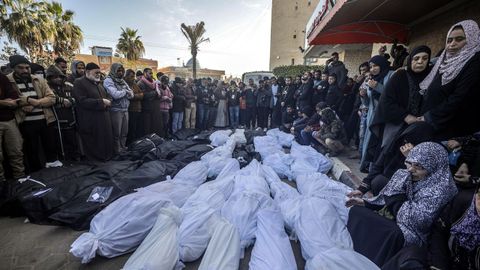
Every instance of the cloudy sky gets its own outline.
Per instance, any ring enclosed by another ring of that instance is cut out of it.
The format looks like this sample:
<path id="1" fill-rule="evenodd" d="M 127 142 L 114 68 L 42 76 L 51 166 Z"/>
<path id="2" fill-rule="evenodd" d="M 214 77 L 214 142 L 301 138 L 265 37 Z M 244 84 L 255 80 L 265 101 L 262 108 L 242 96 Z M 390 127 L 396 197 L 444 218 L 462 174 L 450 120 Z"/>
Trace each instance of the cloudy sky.
<path id="1" fill-rule="evenodd" d="M 90 53 L 89 47 L 96 45 L 101 46 L 115 47 L 117 41 L 121 31 L 119 27 L 128 27 L 137 29 L 146 49 L 145 58 L 157 59 L 160 67 L 178 64 L 177 58 L 186 63 L 191 58 L 186 39 L 180 31 L 180 24 L 184 22 L 188 25 L 204 20 L 207 32 L 205 36 L 210 38 L 210 43 L 205 43 L 201 45 L 198 59 L 202 67 L 226 70 L 226 74 L 239 76 L 244 72 L 258 70 L 268 70 L 269 64 L 270 31 L 271 19 L 271 0 L 143 0 L 139 1 L 127 0 L 60 0 L 64 8 L 75 11 L 74 21 L 82 28 L 84 35 L 84 42 L 81 53 Z"/>

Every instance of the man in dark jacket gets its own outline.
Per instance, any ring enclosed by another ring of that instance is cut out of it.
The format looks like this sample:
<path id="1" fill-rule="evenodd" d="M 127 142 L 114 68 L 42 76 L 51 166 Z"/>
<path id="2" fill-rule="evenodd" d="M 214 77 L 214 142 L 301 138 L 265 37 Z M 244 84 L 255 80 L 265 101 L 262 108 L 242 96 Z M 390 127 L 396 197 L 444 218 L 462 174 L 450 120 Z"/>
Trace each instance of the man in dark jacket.
<path id="1" fill-rule="evenodd" d="M 312 134 L 314 131 L 318 131 L 320 127 L 320 113 L 322 109 L 326 108 L 326 103 L 322 102 L 315 105 L 315 112 L 313 115 L 309 115 L 308 114 L 309 118 L 304 129 L 300 132 L 301 138 L 301 143 L 305 145 L 318 145 L 318 143 L 313 139 Z"/>
<path id="2" fill-rule="evenodd" d="M 76 123 L 74 109 L 75 101 L 72 95 L 73 86 L 68 81 L 67 83 L 65 74 L 55 65 L 51 65 L 46 71 L 46 78 L 49 85 L 55 95 L 55 104 L 52 111 L 56 114 L 57 122 L 56 128 L 57 148 L 57 153 L 67 160 L 79 160 L 80 155 L 76 131 Z"/>
<path id="3" fill-rule="evenodd" d="M 320 102 L 324 102 L 325 101 L 328 90 L 329 85 L 328 82 L 328 73 L 325 72 L 321 74 L 321 80 L 314 87 L 312 97 L 312 104 L 316 104 Z"/>
<path id="4" fill-rule="evenodd" d="M 339 61 L 339 56 L 337 52 L 335 52 L 331 54 L 331 58 L 327 61 L 327 65 L 325 69 L 325 70 L 329 75 L 334 74 L 336 75 L 337 81 L 338 86 L 342 89 L 346 83 L 347 78 L 347 74 L 348 72 L 343 62 Z"/>
<path id="5" fill-rule="evenodd" d="M 269 87 L 263 80 L 259 81 L 259 87 L 257 95 L 257 115 L 258 127 L 264 130 L 265 131 L 267 131 L 269 114 L 270 100 L 272 98 L 272 94 Z"/>
<path id="6" fill-rule="evenodd" d="M 249 79 L 249 82 L 244 91 L 242 92 L 242 96 L 245 100 L 246 105 L 245 124 L 247 129 L 254 128 L 255 128 L 256 124 L 257 106 L 257 87 L 254 83 L 253 79 Z"/>
<path id="7" fill-rule="evenodd" d="M 3 168 L 4 152 L 8 157 L 9 163 L 13 174 L 13 178 L 16 179 L 23 177 L 25 172 L 23 161 L 22 142 L 22 137 L 15 120 L 15 110 L 18 106 L 17 103 L 19 96 L 17 92 L 11 85 L 8 79 L 4 74 L 0 73 L 0 154 L 0 179 L 0 190 L 2 185 L 6 179 Z"/>
<path id="8" fill-rule="evenodd" d="M 207 129 L 207 124 L 209 117 L 209 112 L 210 96 L 208 90 L 208 82 L 206 79 L 202 79 L 198 86 L 196 88 L 195 92 L 197 103 L 198 116 L 197 121 L 197 128 L 204 130 Z"/>
<path id="9" fill-rule="evenodd" d="M 186 106 L 186 99 L 183 80 L 179 77 L 176 77 L 173 83 L 171 88 L 173 96 L 172 121 L 172 134 L 176 133 L 178 130 L 182 129 L 183 123 L 184 113 Z"/>
<path id="10" fill-rule="evenodd" d="M 326 98 L 326 103 L 332 110 L 337 111 L 339 103 L 340 103 L 342 98 L 342 94 L 340 89 L 337 83 L 337 79 L 335 74 L 331 74 L 328 76 L 328 80 L 329 86 Z"/>
<path id="11" fill-rule="evenodd" d="M 89 160 L 106 161 L 112 157 L 113 153 L 113 140 L 112 127 L 109 110 L 111 105 L 111 101 L 101 82 L 101 74 L 100 67 L 94 63 L 88 63 L 86 66 L 86 75 L 74 81 L 73 96 L 77 103 L 77 113 L 78 129 L 82 142 L 84 153 Z"/>
<path id="12" fill-rule="evenodd" d="M 304 75 L 302 77 L 302 82 L 301 86 L 297 89 L 296 94 L 296 102 L 297 110 L 301 110 L 310 109 L 312 106 L 313 83 L 313 80 L 309 79 L 308 76 Z"/>
<path id="13" fill-rule="evenodd" d="M 295 102 L 294 95 L 296 90 L 296 86 L 293 84 L 292 77 L 286 77 L 285 80 L 285 85 L 282 90 L 280 100 L 280 104 L 283 112 L 284 111 L 285 111 L 288 106 L 290 106 L 295 109 Z"/>
<path id="14" fill-rule="evenodd" d="M 285 111 L 283 111 L 282 116 L 282 125 L 278 128 L 282 131 L 287 132 L 285 133 L 290 133 L 290 129 L 291 129 L 296 118 L 296 113 L 294 110 L 293 106 L 289 105 L 288 104 Z"/>

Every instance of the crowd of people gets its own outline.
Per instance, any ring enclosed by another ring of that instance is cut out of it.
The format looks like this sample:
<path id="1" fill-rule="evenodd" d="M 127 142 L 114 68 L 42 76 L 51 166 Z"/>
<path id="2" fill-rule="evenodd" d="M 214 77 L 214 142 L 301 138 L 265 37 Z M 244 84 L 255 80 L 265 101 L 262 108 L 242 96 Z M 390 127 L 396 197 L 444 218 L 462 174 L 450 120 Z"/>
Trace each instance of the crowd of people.
<path id="1" fill-rule="evenodd" d="M 360 65 L 357 74 L 351 77 L 335 52 L 324 68 L 292 77 L 263 77 L 258 83 L 214 80 L 207 78 L 186 80 L 177 77 L 172 81 L 163 73 L 147 68 L 142 71 L 127 70 L 119 63 L 112 64 L 106 76 L 97 64 L 73 61 L 68 75 L 68 62 L 62 58 L 57 58 L 54 65 L 45 68 L 19 55 L 12 56 L 8 67 L 2 69 L 6 74 L 0 74 L 0 115 L 1 161 L 8 160 L 11 178 L 17 179 L 45 167 L 62 166 L 62 161 L 82 160 L 107 161 L 124 150 L 131 142 L 153 132 L 167 139 L 183 128 L 209 129 L 240 128 L 263 130 L 274 128 L 294 134 L 297 141 L 332 157 L 351 147 L 356 148 L 362 171 L 368 174 L 358 188 L 348 195 L 347 206 L 351 207 L 348 225 L 356 250 L 386 269 L 398 269 L 399 265 L 415 270 L 427 265 L 440 269 L 480 269 L 480 198 L 478 187 L 480 172 L 480 122 L 474 119 L 480 99 L 480 31 L 476 22 L 469 20 L 454 24 L 447 34 L 445 48 L 434 58 L 428 46 L 422 45 L 408 51 L 404 46 L 394 44 L 390 57 L 383 46 L 377 55 Z M 7 178 L 1 166 L 0 181 Z"/>

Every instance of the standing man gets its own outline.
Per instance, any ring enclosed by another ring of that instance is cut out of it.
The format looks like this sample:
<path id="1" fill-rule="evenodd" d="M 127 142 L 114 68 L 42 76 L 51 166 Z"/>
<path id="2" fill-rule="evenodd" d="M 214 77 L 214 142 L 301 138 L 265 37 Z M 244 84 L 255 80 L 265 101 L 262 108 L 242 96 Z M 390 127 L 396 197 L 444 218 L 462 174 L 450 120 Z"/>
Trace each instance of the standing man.
<path id="1" fill-rule="evenodd" d="M 282 117 L 280 100 L 281 94 L 281 88 L 278 83 L 276 77 L 272 77 L 270 80 L 271 84 L 270 88 L 271 90 L 272 97 L 270 100 L 270 108 L 272 112 L 271 117 L 271 127 L 274 128 L 279 127 L 281 124 L 281 119 Z"/>
<path id="2" fill-rule="evenodd" d="M 185 110 L 184 123 L 184 127 L 188 129 L 192 128 L 193 129 L 195 128 L 196 122 L 196 101 L 197 99 L 195 94 L 196 90 L 196 85 L 193 80 L 194 79 L 189 78 L 187 82 L 185 89 L 186 105 Z"/>
<path id="3" fill-rule="evenodd" d="M 242 95 L 245 99 L 246 107 L 245 124 L 247 129 L 251 129 L 250 128 L 254 129 L 256 126 L 257 120 L 256 122 L 257 112 L 257 87 L 255 84 L 253 79 L 249 79 L 248 85 Z"/>
<path id="4" fill-rule="evenodd" d="M 269 108 L 272 96 L 270 89 L 267 84 L 265 84 L 263 80 L 259 81 L 259 87 L 257 97 L 257 112 L 258 124 L 258 128 L 267 131 L 268 124 Z"/>
<path id="5" fill-rule="evenodd" d="M 166 131 L 163 127 L 162 116 L 160 109 L 160 96 L 157 91 L 157 84 L 153 78 L 153 72 L 151 68 L 145 68 L 143 72 L 143 76 L 141 76 L 137 84 L 140 89 L 144 94 L 142 102 L 142 113 L 144 133 L 145 135 L 155 133 L 160 136 L 165 137 L 166 135 Z"/>
<path id="6" fill-rule="evenodd" d="M 16 112 L 16 119 L 24 140 L 24 150 L 28 172 L 37 171 L 44 167 L 40 158 L 40 152 L 43 148 L 46 160 L 45 167 L 58 167 L 63 165 L 57 158 L 54 136 L 54 123 L 56 119 L 52 110 L 52 106 L 55 102 L 55 96 L 44 78 L 40 76 L 30 74 L 30 63 L 25 57 L 18 55 L 14 55 L 9 58 L 10 64 L 14 71 L 7 76 L 9 79 L 13 88 L 17 90 L 20 99 L 19 106 Z"/>
<path id="7" fill-rule="evenodd" d="M 135 140 L 139 138 L 143 135 L 143 119 L 141 118 L 142 114 L 142 101 L 144 97 L 144 94 L 135 82 L 135 72 L 131 69 L 127 69 L 125 73 L 124 79 L 125 81 L 133 92 L 134 96 L 130 101 L 129 110 L 128 108 L 129 114 L 129 122 L 127 140 L 127 145 Z"/>
<path id="8" fill-rule="evenodd" d="M 77 103 L 77 111 L 78 129 L 82 142 L 84 153 L 89 160 L 104 161 L 111 159 L 113 152 L 113 142 L 112 125 L 109 110 L 111 106 L 111 99 L 101 83 L 101 74 L 100 67 L 94 63 L 88 63 L 86 66 L 86 72 L 85 76 L 75 81 L 73 91 L 73 95 Z"/>
<path id="9" fill-rule="evenodd" d="M 327 61 L 327 66 L 325 70 L 329 75 L 334 74 L 335 74 L 337 79 L 337 83 L 340 89 L 342 90 L 346 83 L 347 79 L 347 74 L 348 72 L 343 62 L 339 60 L 339 53 L 335 52 L 331 54 L 331 58 Z"/>
<path id="10" fill-rule="evenodd" d="M 108 76 L 103 83 L 103 85 L 109 95 L 112 99 L 112 103 L 110 109 L 110 114 L 112 125 L 114 148 L 114 154 L 118 154 L 121 151 L 126 148 L 126 143 L 128 131 L 128 110 L 130 102 L 134 95 L 133 92 L 123 78 L 126 71 L 120 63 L 113 63 L 110 69 Z"/>
<path id="11" fill-rule="evenodd" d="M 71 73 L 72 74 L 68 75 L 67 80 L 72 86 L 73 88 L 73 84 L 76 79 L 81 77 L 85 75 L 85 64 L 83 61 L 75 60 L 74 60 L 71 65 Z"/>
<path id="12" fill-rule="evenodd" d="M 18 92 L 12 87 L 10 81 L 4 74 L 0 73 L 0 190 L 6 179 L 3 168 L 4 152 L 8 157 L 9 163 L 13 174 L 13 178 L 16 179 L 24 177 L 25 171 L 23 161 L 22 142 L 22 137 L 15 121 L 15 111 L 18 106 L 19 98 Z"/>
<path id="13" fill-rule="evenodd" d="M 290 76 L 285 78 L 285 85 L 282 90 L 280 100 L 280 104 L 282 109 L 282 113 L 285 111 L 288 106 L 290 106 L 295 109 L 295 102 L 294 95 L 296 90 L 296 86 L 293 84 L 292 77 L 291 78 Z"/>
<path id="14" fill-rule="evenodd" d="M 64 75 L 67 75 L 67 71 L 68 65 L 67 67 L 67 62 L 64 58 L 60 57 L 58 57 L 54 60 L 55 66 L 56 66 L 61 70 Z"/>
<path id="15" fill-rule="evenodd" d="M 48 84 L 55 94 L 55 106 L 52 108 L 55 114 L 58 122 L 56 126 L 57 149 L 57 153 L 67 160 L 78 160 L 80 157 L 76 131 L 76 123 L 74 113 L 74 106 L 75 102 L 72 96 L 72 90 L 73 86 L 68 82 L 66 82 L 66 77 L 60 69 L 56 65 L 51 65 L 46 72 L 46 77 Z"/>

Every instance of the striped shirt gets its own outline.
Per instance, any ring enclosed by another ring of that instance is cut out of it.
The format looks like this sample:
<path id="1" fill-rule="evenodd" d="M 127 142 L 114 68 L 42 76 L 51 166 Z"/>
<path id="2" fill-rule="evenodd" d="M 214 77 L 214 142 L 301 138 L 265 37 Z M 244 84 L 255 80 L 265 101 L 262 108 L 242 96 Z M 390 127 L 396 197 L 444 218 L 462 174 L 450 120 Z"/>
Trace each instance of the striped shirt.
<path id="1" fill-rule="evenodd" d="M 38 96 L 33 86 L 32 82 L 25 83 L 23 82 L 18 82 L 17 80 L 17 86 L 20 91 L 21 91 L 22 95 L 28 97 L 36 99 L 38 99 Z M 32 121 L 45 119 L 45 116 L 42 108 L 37 108 L 35 107 L 31 112 L 27 112 L 24 121 Z"/>

